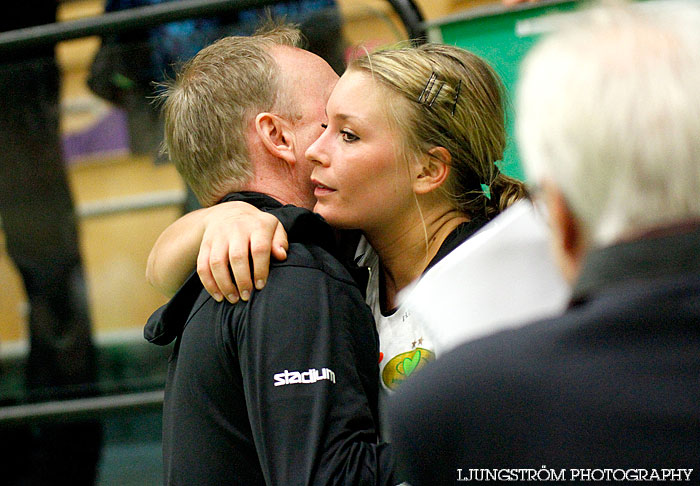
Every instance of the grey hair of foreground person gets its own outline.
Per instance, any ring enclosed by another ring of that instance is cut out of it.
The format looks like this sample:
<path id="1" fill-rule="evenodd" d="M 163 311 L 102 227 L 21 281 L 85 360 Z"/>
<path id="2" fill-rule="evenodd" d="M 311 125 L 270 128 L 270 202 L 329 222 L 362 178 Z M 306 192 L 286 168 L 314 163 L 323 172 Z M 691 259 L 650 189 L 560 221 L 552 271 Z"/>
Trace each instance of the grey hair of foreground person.
<path id="1" fill-rule="evenodd" d="M 548 182 L 557 187 L 581 225 L 589 245 L 604 246 L 654 228 L 700 218 L 700 3 L 688 1 L 664 1 L 633 4 L 619 2 L 600 5 L 571 15 L 572 26 L 563 20 L 566 29 L 553 33 L 530 52 L 523 64 L 517 95 L 516 131 L 527 177 L 537 185 Z"/>

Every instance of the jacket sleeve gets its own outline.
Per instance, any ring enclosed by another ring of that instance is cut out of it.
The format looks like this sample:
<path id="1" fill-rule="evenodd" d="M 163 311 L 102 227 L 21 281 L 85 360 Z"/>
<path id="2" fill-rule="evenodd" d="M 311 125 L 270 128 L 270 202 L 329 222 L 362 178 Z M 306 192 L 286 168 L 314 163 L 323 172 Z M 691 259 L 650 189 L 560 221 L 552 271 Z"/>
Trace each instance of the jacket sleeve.
<path id="1" fill-rule="evenodd" d="M 349 282 L 332 277 L 320 269 L 301 267 L 290 264 L 276 268 L 264 289 L 253 296 L 237 332 L 236 340 L 249 418 L 256 447 L 267 485 L 391 485 L 393 481 L 390 446 L 378 443 L 377 401 L 378 395 L 378 344 L 373 319 L 358 289 Z"/>

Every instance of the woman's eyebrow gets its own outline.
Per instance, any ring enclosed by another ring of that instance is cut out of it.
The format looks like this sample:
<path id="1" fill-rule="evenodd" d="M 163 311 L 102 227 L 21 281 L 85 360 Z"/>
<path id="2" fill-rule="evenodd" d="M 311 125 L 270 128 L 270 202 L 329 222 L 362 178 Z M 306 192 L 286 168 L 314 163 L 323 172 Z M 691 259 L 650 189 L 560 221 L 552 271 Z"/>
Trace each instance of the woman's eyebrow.
<path id="1" fill-rule="evenodd" d="M 344 113 L 336 113 L 333 118 L 344 120 L 352 119 L 361 120 L 362 118 L 355 115 L 348 114 Z"/>

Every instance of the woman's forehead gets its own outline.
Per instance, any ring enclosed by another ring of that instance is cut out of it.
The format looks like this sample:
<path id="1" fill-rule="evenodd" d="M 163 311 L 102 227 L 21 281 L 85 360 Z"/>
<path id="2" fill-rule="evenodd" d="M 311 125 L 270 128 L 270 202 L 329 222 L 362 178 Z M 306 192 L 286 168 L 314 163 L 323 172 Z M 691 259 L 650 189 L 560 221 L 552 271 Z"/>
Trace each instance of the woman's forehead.
<path id="1" fill-rule="evenodd" d="M 327 109 L 328 116 L 345 119 L 375 117 L 385 113 L 384 106 L 387 101 L 388 89 L 379 83 L 372 79 L 371 75 L 362 71 L 350 70 L 343 74 L 331 93 Z"/>

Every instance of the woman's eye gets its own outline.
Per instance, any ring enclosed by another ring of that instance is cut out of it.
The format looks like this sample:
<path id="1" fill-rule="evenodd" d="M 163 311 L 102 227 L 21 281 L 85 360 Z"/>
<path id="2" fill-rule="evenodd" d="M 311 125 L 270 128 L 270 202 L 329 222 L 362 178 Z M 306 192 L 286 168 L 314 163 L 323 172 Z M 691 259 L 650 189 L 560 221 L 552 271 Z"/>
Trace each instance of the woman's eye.
<path id="1" fill-rule="evenodd" d="M 343 141 L 348 142 L 353 142 L 360 139 L 356 135 L 351 132 L 347 130 L 341 130 L 341 134 Z"/>
<path id="2" fill-rule="evenodd" d="M 321 126 L 324 130 L 327 129 L 328 125 L 326 123 L 322 123 Z"/>

